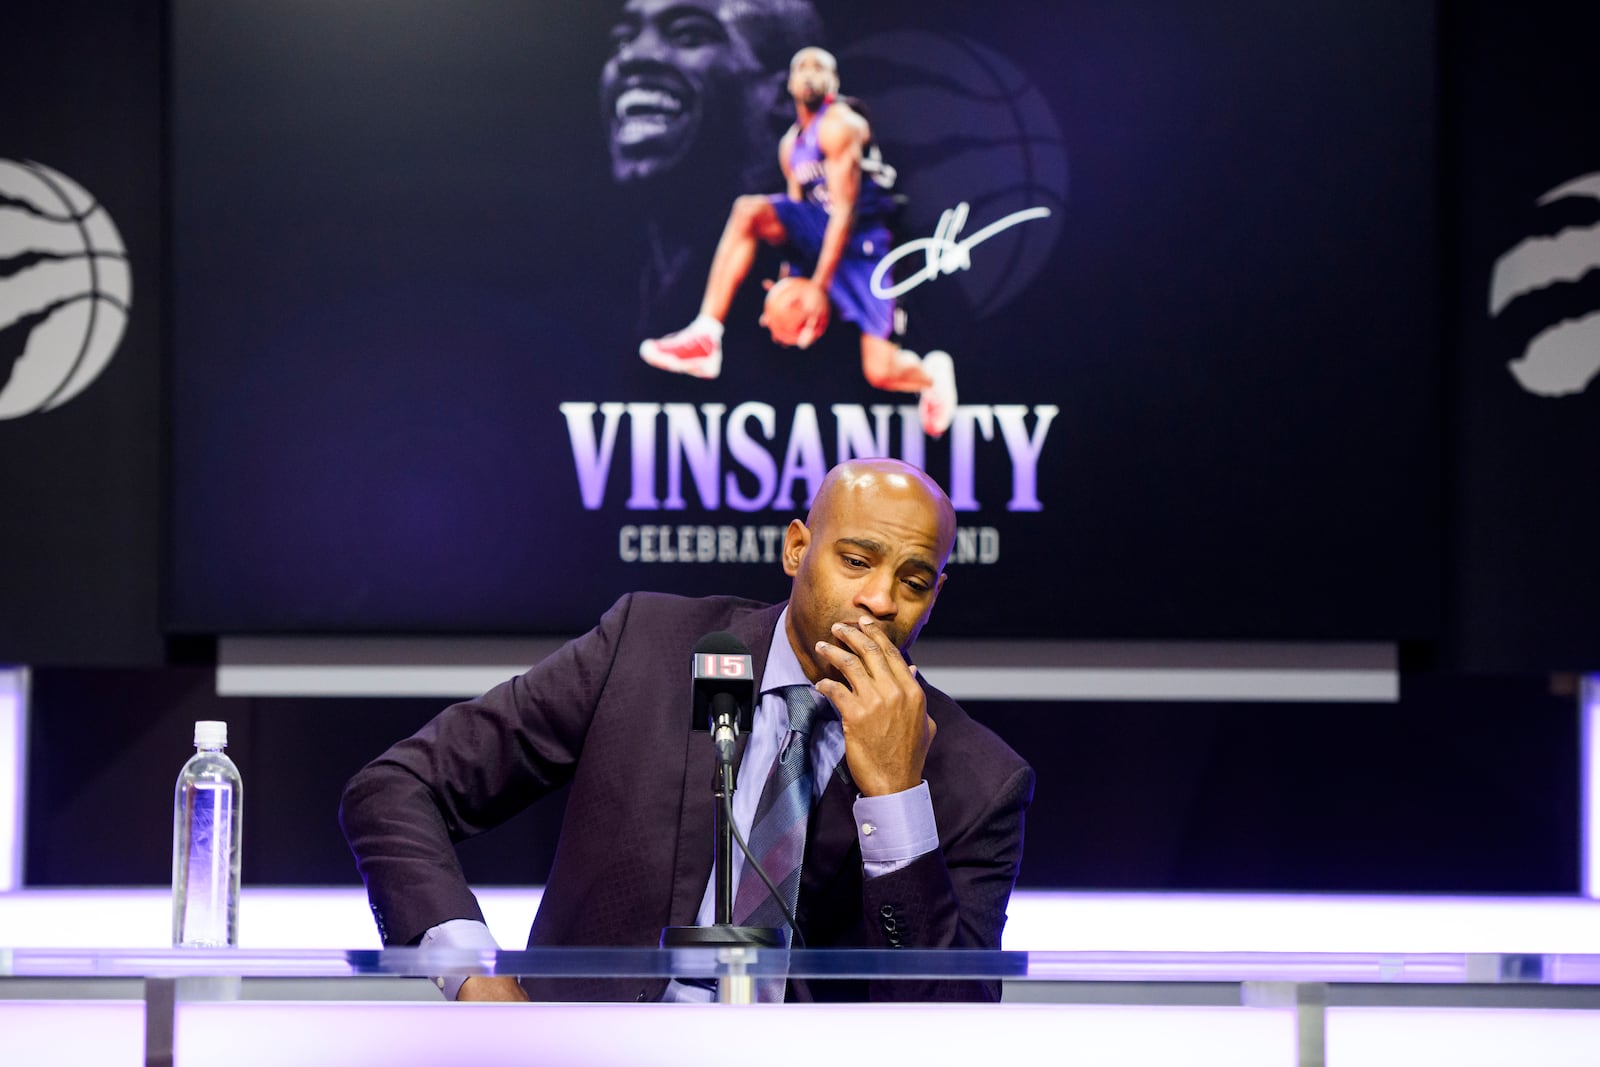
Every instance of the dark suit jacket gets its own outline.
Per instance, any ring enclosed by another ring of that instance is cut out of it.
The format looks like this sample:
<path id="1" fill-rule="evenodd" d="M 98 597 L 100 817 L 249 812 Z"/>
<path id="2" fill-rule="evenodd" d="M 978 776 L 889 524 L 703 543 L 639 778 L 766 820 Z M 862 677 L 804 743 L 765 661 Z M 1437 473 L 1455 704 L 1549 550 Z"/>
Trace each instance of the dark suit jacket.
<path id="1" fill-rule="evenodd" d="M 451 918 L 483 918 L 454 856 L 453 843 L 494 827 L 559 786 L 571 782 L 562 831 L 529 946 L 655 946 L 663 927 L 693 925 L 713 866 L 713 745 L 690 721 L 688 676 L 693 647 L 704 634 L 726 629 L 751 647 L 758 680 L 781 608 L 728 597 L 694 599 L 638 592 L 619 599 L 594 630 L 477 699 L 452 706 L 359 772 L 346 787 L 340 816 L 386 944 L 415 944 L 426 930 Z M 808 947 L 998 947 L 1021 856 L 1024 811 L 1032 796 L 1034 773 L 1021 758 L 944 694 L 923 683 L 937 731 L 925 765 L 941 848 L 886 876 L 864 880 L 851 807 L 856 795 L 843 760 L 810 819 L 797 918 Z M 995 998 L 999 983 L 806 983 L 790 982 L 790 999 Z M 654 1000 L 667 980 L 529 980 L 524 983 L 535 999 Z"/>

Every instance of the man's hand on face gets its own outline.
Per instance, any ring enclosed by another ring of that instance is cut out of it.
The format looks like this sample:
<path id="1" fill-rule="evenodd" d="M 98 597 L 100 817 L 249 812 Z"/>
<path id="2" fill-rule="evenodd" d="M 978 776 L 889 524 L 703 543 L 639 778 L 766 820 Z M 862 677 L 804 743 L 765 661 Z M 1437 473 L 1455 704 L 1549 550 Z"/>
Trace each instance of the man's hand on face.
<path id="1" fill-rule="evenodd" d="M 841 643 L 818 642 L 817 651 L 845 680 L 823 679 L 816 686 L 838 711 L 843 727 L 849 771 L 863 796 L 887 795 L 916 787 L 922 780 L 922 769 L 937 726 L 926 712 L 926 698 L 916 678 L 916 667 L 907 664 L 902 654 L 873 618 L 863 615 L 855 625 L 835 623 L 832 636 Z"/>
<path id="2" fill-rule="evenodd" d="M 525 991 L 514 977 L 506 976 L 474 976 L 466 979 L 458 991 L 457 1002 L 476 1001 L 474 1002 L 525 1002 L 529 1000 Z"/>

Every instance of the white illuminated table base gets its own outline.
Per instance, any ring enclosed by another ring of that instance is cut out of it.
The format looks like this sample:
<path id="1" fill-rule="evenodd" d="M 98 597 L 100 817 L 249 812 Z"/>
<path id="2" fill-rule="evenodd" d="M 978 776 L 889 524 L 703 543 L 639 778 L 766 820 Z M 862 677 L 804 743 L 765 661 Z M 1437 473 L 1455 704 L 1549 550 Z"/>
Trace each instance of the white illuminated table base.
<path id="1" fill-rule="evenodd" d="M 859 1056 L 969 1065 L 993 1060 L 1108 1065 L 1197 1064 L 1317 1067 L 1324 1064 L 1504 1063 L 1486 1054 L 1518 1051 L 1509 1062 L 1588 1065 L 1600 1043 L 1600 955 L 1464 954 L 826 951 L 766 952 L 748 964 L 750 974 L 801 977 L 1004 977 L 1008 1002 L 990 1005 L 880 1004 L 699 1005 L 601 1004 L 469 1005 L 373 998 L 351 979 L 431 987 L 421 976 L 472 973 L 632 976 L 730 973 L 716 950 L 568 949 L 491 953 L 410 949 L 314 950 L 18 949 L 0 951 L 0 1062 L 62 1064 L 136 1062 L 228 1065 L 450 1062 L 699 1065 L 726 1049 L 761 1049 L 762 1063 L 815 1066 L 819 1041 Z M 774 1042 L 775 1011 L 795 1033 L 813 1036 Z M 6 985 L 31 982 L 22 998 L 6 999 Z"/>

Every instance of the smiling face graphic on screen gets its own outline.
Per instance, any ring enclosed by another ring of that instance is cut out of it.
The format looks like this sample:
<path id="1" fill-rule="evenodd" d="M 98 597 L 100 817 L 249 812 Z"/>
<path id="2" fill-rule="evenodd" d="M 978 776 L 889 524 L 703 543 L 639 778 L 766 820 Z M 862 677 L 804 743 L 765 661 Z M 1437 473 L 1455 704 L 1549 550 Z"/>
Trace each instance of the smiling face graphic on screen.
<path id="1" fill-rule="evenodd" d="M 739 173 L 755 183 L 774 165 L 772 121 L 782 119 L 783 87 L 792 42 L 808 43 L 820 33 L 820 23 L 809 0 L 627 0 L 612 30 L 612 51 L 601 73 L 601 106 L 608 136 L 613 178 L 619 183 L 652 182 L 672 176 L 687 162 L 683 177 L 716 180 L 715 174 Z"/>

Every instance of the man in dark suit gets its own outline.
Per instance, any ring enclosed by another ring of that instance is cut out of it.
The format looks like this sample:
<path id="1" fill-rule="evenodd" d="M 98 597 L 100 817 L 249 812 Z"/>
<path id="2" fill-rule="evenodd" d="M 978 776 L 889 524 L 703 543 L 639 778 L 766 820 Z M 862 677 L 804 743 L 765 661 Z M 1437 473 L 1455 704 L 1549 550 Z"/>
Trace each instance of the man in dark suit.
<path id="1" fill-rule="evenodd" d="M 807 947 L 998 947 L 1020 860 L 1024 811 L 1032 796 L 1033 772 L 1012 750 L 920 677 L 904 656 L 932 610 L 955 533 L 955 515 L 943 491 L 919 469 L 894 460 L 858 460 L 836 466 L 820 486 L 806 520 L 789 524 L 781 556 L 793 589 L 786 605 L 637 593 L 619 599 L 592 631 L 479 699 L 454 705 L 353 777 L 339 812 L 386 944 L 491 945 L 476 901 L 455 860 L 452 844 L 496 825 L 562 784 L 571 783 L 562 834 L 528 945 L 654 946 L 663 927 L 704 924 L 711 918 L 713 745 L 688 722 L 684 679 L 695 644 L 705 633 L 726 630 L 749 645 L 762 696 L 749 735 L 740 739 L 735 819 L 745 832 L 786 724 L 781 686 L 811 684 L 837 714 L 814 730 L 809 755 L 816 778 L 795 915 Z M 685 986 L 662 979 L 524 980 L 474 976 L 459 987 L 458 999 L 684 999 Z M 994 999 L 998 982 L 788 983 L 789 999 Z"/>

